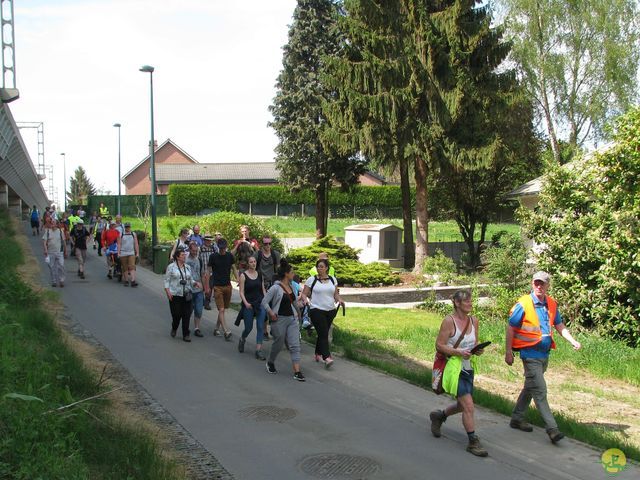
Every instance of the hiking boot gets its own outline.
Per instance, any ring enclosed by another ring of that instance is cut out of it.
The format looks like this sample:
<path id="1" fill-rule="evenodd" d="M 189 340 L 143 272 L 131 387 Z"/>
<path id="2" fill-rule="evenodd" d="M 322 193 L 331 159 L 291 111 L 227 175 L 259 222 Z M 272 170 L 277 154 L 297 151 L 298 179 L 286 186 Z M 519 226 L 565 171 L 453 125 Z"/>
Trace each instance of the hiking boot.
<path id="1" fill-rule="evenodd" d="M 84 271 L 83 273 L 82 271 L 79 275 L 81 279 L 85 279 Z"/>
<path id="2" fill-rule="evenodd" d="M 202 334 L 200 329 L 195 329 L 194 334 L 197 337 L 203 337 L 203 334 Z"/>
<path id="3" fill-rule="evenodd" d="M 482 446 L 478 437 L 478 436 L 474 435 L 472 439 L 470 439 L 466 450 L 476 456 L 481 457 L 487 457 L 488 453 Z"/>
<path id="4" fill-rule="evenodd" d="M 523 420 L 516 420 L 512 419 L 509 424 L 511 428 L 520 430 L 526 432 L 531 432 L 533 431 L 533 427 L 527 422 Z"/>
<path id="5" fill-rule="evenodd" d="M 275 364 L 271 362 L 267 362 L 266 365 L 267 372 L 271 374 L 276 374 L 277 372 L 276 367 L 275 369 Z"/>
<path id="6" fill-rule="evenodd" d="M 130 285 L 132 287 L 137 287 L 138 285 L 139 284 L 135 281 L 132 281 Z"/>
<path id="7" fill-rule="evenodd" d="M 246 339 L 242 337 L 240 337 L 238 345 L 238 351 L 243 354 L 244 350 Z"/>
<path id="8" fill-rule="evenodd" d="M 294 373 L 293 378 L 298 381 L 303 382 L 306 380 L 304 376 L 301 371 L 299 371 Z"/>
<path id="9" fill-rule="evenodd" d="M 176 329 L 172 329 L 170 334 L 172 338 L 176 336 L 177 331 Z"/>
<path id="10" fill-rule="evenodd" d="M 262 361 L 266 360 L 266 358 L 262 350 L 256 350 L 255 354 L 255 358 Z"/>
<path id="11" fill-rule="evenodd" d="M 548 430 L 547 433 L 552 443 L 555 444 L 564 438 L 565 435 L 558 429 L 556 428 L 554 429 Z"/>
<path id="12" fill-rule="evenodd" d="M 187 336 L 183 336 L 183 341 L 187 342 L 191 342 L 191 338 L 190 335 L 185 335 Z"/>
<path id="13" fill-rule="evenodd" d="M 226 332 L 224 335 L 225 342 L 226 341 L 231 341 L 232 333 L 230 332 Z"/>
<path id="14" fill-rule="evenodd" d="M 213 336 L 220 336 L 222 335 L 219 329 L 215 328 L 213 332 Z"/>
<path id="15" fill-rule="evenodd" d="M 434 437 L 438 438 L 441 437 L 441 428 L 442 424 L 446 421 L 446 416 L 444 415 L 444 411 L 440 410 L 436 410 L 431 412 L 429 416 L 431 423 L 431 431 Z"/>

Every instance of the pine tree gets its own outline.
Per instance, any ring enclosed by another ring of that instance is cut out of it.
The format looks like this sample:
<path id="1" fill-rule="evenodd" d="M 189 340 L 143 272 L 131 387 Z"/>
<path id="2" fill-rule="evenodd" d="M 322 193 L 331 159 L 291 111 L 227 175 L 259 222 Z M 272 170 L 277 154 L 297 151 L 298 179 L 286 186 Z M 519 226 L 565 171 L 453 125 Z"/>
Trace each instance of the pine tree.
<path id="1" fill-rule="evenodd" d="M 270 124 L 275 130 L 280 142 L 276 148 L 276 163 L 281 179 L 295 189 L 310 188 L 316 192 L 316 236 L 321 237 L 327 234 L 328 192 L 334 182 L 338 182 L 345 188 L 356 183 L 365 166 L 361 157 L 355 154 L 355 150 L 350 152 L 340 151 L 321 141 L 321 134 L 326 118 L 322 108 L 323 103 L 336 93 L 322 80 L 326 58 L 337 55 L 342 45 L 342 37 L 337 27 L 337 20 L 340 13 L 338 2 L 331 0 L 298 0 L 289 32 L 288 42 L 283 49 L 283 67 L 277 81 L 277 94 L 270 109 L 274 118 Z"/>
<path id="2" fill-rule="evenodd" d="M 328 59 L 327 81 L 336 91 L 337 95 L 324 105 L 329 122 L 323 136 L 330 144 L 348 151 L 355 148 L 362 152 L 375 166 L 399 172 L 402 196 L 405 268 L 412 268 L 415 264 L 409 168 L 409 160 L 406 150 L 412 144 L 416 130 L 413 113 L 412 95 L 408 92 L 409 84 L 402 20 L 398 2 L 382 1 L 347 1 L 345 5 L 346 15 L 340 18 L 340 25 L 348 41 L 341 54 Z"/>
<path id="3" fill-rule="evenodd" d="M 74 176 L 70 178 L 69 189 L 66 193 L 67 197 L 67 204 L 72 205 L 86 205 L 89 196 L 96 194 L 96 190 L 93 184 L 89 179 L 85 171 L 82 166 L 78 166 L 74 173 Z"/>

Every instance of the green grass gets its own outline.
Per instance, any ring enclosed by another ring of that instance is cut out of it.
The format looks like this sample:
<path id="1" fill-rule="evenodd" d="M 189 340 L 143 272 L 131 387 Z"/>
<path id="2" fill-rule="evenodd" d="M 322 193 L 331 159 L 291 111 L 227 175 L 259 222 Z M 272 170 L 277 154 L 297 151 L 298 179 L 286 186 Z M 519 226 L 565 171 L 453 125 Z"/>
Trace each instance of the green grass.
<path id="1" fill-rule="evenodd" d="M 407 380 L 424 388 L 430 388 L 431 372 L 422 362 L 433 360 L 435 352 L 435 341 L 443 315 L 420 310 L 408 310 L 368 308 L 351 308 L 345 318 L 338 316 L 333 337 L 334 345 L 343 351 L 346 357 Z M 579 373 L 585 371 L 602 378 L 617 378 L 634 385 L 640 385 L 640 373 L 636 367 L 640 359 L 640 353 L 616 341 L 598 338 L 591 334 L 584 333 L 576 335 L 583 345 L 582 351 L 577 352 L 561 339 L 557 350 L 552 353 L 552 364 L 554 369 Z M 504 362 L 504 325 L 480 325 L 480 339 L 494 342 L 478 360 L 478 373 L 519 384 L 523 381 L 518 367 L 508 367 Z M 640 449 L 617 436 L 615 432 L 591 425 L 585 425 L 563 415 L 556 415 L 559 426 L 566 434 L 576 439 L 604 449 L 616 446 L 624 451 L 631 459 L 640 460 Z M 514 406 L 511 400 L 489 392 L 479 387 L 474 392 L 474 399 L 477 403 L 509 416 Z M 530 409 L 528 415 L 531 422 L 537 425 L 544 425 L 536 410 Z"/>
<path id="2" fill-rule="evenodd" d="M 38 295 L 17 277 L 16 271 L 24 260 L 6 212 L 0 210 L 0 263 L 3 267 L 0 283 L 0 478 L 23 479 L 146 479 L 168 480 L 182 478 L 176 465 L 163 456 L 158 442 L 146 432 L 121 423 L 110 411 L 108 398 L 95 399 L 60 412 L 53 412 L 56 408 L 107 391 L 108 386 L 100 385 L 96 376 L 85 367 L 80 359 L 64 341 L 51 316 L 43 307 L 42 298 L 52 297 L 51 293 Z M 24 397 L 13 398 L 14 393 Z"/>
<path id="3" fill-rule="evenodd" d="M 299 237 L 315 237 L 315 217 L 265 217 L 267 225 L 277 231 L 280 237 L 294 238 Z M 429 241 L 463 241 L 455 221 L 434 222 L 429 223 Z M 390 223 L 402 227 L 402 219 L 382 219 L 368 220 L 349 218 L 340 218 L 336 219 L 330 218 L 328 234 L 338 237 L 344 237 L 344 228 L 352 224 L 373 223 Z M 198 217 L 184 216 L 158 217 L 158 234 L 161 241 L 170 241 L 176 239 L 171 233 L 170 223 L 178 226 L 187 225 L 195 225 L 198 221 Z M 520 227 L 516 224 L 492 224 L 488 226 L 486 238 L 490 240 L 492 235 L 498 231 L 505 230 L 511 233 L 519 233 Z M 132 228 L 136 230 L 144 230 L 142 220 L 133 217 L 123 219 L 132 223 Z"/>

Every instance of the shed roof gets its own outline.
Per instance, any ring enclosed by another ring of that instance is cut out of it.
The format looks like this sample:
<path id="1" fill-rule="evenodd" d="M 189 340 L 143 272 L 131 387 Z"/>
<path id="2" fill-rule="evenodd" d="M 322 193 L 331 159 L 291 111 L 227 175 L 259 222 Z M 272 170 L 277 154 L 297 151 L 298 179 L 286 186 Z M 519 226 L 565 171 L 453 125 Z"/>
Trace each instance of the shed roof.
<path id="1" fill-rule="evenodd" d="M 278 181 L 279 175 L 274 162 L 259 162 L 257 163 L 209 163 L 187 164 L 160 164 L 156 166 L 156 179 L 157 183 L 202 182 L 214 183 L 243 182 L 266 183 L 274 183 Z"/>
<path id="2" fill-rule="evenodd" d="M 351 225 L 344 228 L 344 230 L 357 231 L 380 231 L 392 228 L 393 229 L 403 230 L 402 228 L 392 224 L 361 224 L 359 225 Z"/>

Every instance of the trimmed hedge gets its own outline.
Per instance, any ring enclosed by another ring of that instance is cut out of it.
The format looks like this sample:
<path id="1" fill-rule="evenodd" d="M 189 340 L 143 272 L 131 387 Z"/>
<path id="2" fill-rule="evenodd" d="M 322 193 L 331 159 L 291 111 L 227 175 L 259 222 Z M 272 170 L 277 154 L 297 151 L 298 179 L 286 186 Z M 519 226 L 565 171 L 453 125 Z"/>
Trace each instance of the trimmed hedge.
<path id="1" fill-rule="evenodd" d="M 241 202 L 250 202 L 255 204 L 308 205 L 315 205 L 315 194 L 310 190 L 295 192 L 284 186 L 247 186 L 225 185 L 205 185 L 201 184 L 191 185 L 174 184 L 169 187 L 168 200 L 168 207 L 173 214 L 180 215 L 192 215 L 207 209 L 215 209 L 233 211 L 238 209 L 237 204 Z M 374 205 L 380 207 L 402 207 L 400 186 L 355 186 L 351 192 L 344 192 L 337 188 L 331 190 L 329 200 L 330 206 L 361 207 Z"/>
<path id="2" fill-rule="evenodd" d="M 127 216 L 138 217 L 139 210 L 144 213 L 148 205 L 150 214 L 150 195 L 121 195 L 121 212 L 123 216 Z M 99 212 L 100 203 L 103 203 L 109 210 L 110 215 L 115 217 L 117 210 L 117 195 L 96 195 L 88 197 L 86 210 L 89 216 L 93 212 Z M 156 195 L 156 208 L 158 216 L 168 216 L 167 195 Z"/>

